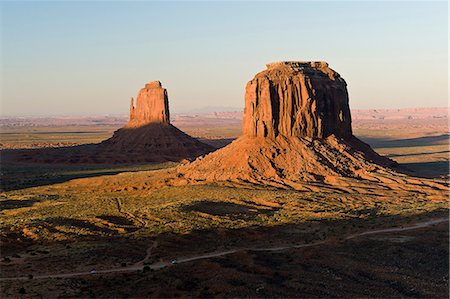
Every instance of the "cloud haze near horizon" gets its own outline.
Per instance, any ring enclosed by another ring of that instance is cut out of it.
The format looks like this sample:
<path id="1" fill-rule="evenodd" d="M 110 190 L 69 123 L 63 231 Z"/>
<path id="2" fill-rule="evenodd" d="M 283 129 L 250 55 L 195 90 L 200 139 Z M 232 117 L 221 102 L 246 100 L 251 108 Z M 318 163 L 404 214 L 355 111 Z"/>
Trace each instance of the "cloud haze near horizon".
<path id="1" fill-rule="evenodd" d="M 129 101 L 147 81 L 160 80 L 168 90 L 171 112 L 200 111 L 206 107 L 243 107 L 245 85 L 256 73 L 265 69 L 265 63 L 282 60 L 325 60 L 348 82 L 351 108 L 447 107 L 448 61 L 447 2 L 339 2 L 201 2 L 101 2 L 1 2 L 2 24 L 2 42 L 1 115 L 81 115 L 124 114 L 128 112 Z"/>

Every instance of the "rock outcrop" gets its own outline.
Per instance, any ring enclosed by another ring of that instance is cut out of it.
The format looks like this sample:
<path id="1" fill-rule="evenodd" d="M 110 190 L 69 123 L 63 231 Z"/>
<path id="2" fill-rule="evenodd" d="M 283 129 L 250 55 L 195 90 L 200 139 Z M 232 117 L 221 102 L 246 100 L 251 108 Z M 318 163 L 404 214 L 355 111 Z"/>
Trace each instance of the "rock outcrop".
<path id="1" fill-rule="evenodd" d="M 177 128 L 170 124 L 170 120 L 168 96 L 167 90 L 163 88 L 160 81 L 154 81 L 147 84 L 140 91 L 137 97 L 135 107 L 132 98 L 130 108 L 130 118 L 128 123 L 122 128 L 116 131 L 111 138 L 101 143 L 102 148 L 109 152 L 123 153 L 121 161 L 147 162 L 152 161 L 158 162 L 165 161 L 179 161 L 183 159 L 193 158 L 211 151 L 213 147 L 203 143 L 181 131 Z"/>
<path id="2" fill-rule="evenodd" d="M 243 134 L 247 136 L 269 137 L 273 138 L 282 135 L 288 137 L 294 136 L 301 137 L 323 138 L 333 134 L 340 137 L 348 137 L 352 136 L 351 120 L 346 83 L 335 71 L 329 68 L 327 62 L 278 62 L 267 64 L 267 70 L 259 73 L 247 84 L 245 98 L 245 106 L 243 126 Z"/>
<path id="3" fill-rule="evenodd" d="M 160 81 L 154 81 L 145 85 L 138 94 L 135 107 L 132 99 L 130 107 L 130 118 L 127 124 L 119 130 L 115 131 L 112 137 L 98 144 L 91 144 L 68 147 L 26 150 L 1 155 L 12 161 L 17 162 L 56 164 L 136 164 L 156 162 L 180 161 L 186 159 L 192 159 L 214 150 L 212 146 L 205 144 L 181 131 L 170 123 L 168 96 L 167 90 L 162 87 Z"/>
<path id="4" fill-rule="evenodd" d="M 135 108 L 133 98 L 131 99 L 130 110 L 130 120 L 126 127 L 137 127 L 152 123 L 158 123 L 169 124 L 170 122 L 169 107 L 167 90 L 162 87 L 161 81 L 153 81 L 145 85 L 145 87 L 141 89 L 137 97 L 136 106 Z"/>
<path id="5" fill-rule="evenodd" d="M 352 135 L 351 120 L 346 83 L 337 72 L 329 68 L 327 62 L 280 62 L 268 64 L 266 70 L 257 74 L 246 86 L 243 135 L 226 147 L 179 168 L 178 177 L 191 181 L 217 181 L 248 182 L 265 185 L 284 186 L 299 186 L 305 183 L 322 182 L 331 184 L 340 178 L 346 177 L 371 179 L 373 172 L 382 171 L 389 166 L 395 166 L 396 163 L 375 153 L 370 147 Z"/>

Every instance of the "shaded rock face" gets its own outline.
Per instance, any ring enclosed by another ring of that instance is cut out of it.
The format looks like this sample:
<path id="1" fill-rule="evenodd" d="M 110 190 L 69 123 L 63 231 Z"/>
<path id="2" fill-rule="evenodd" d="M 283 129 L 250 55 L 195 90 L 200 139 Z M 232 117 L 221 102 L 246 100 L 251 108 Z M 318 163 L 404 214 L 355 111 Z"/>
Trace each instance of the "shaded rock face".
<path id="1" fill-rule="evenodd" d="M 259 73 L 247 84 L 245 98 L 245 105 L 243 125 L 243 134 L 252 137 L 265 137 L 274 138 L 280 135 L 287 137 L 295 136 L 302 137 L 323 138 L 333 134 L 340 137 L 352 137 L 351 120 L 346 83 L 335 71 L 329 68 L 327 62 L 278 62 L 267 64 L 267 70 Z"/>
<path id="2" fill-rule="evenodd" d="M 170 120 L 168 98 L 167 90 L 162 87 L 161 81 L 153 81 L 145 85 L 145 87 L 141 89 L 137 97 L 136 103 L 136 107 L 134 107 L 133 98 L 131 99 L 130 110 L 130 120 L 126 127 L 136 127 L 152 123 L 162 123 L 169 124 Z"/>
<path id="3" fill-rule="evenodd" d="M 171 124 L 159 123 L 151 123 L 137 127 L 131 127 L 127 126 L 116 131 L 112 137 L 102 143 L 107 153 L 114 158 L 114 153 L 120 154 L 121 159 L 115 159 L 119 162 L 124 162 L 128 161 L 135 162 L 153 162 L 176 161 L 193 158 L 209 152 L 214 149 L 212 147 L 203 143 L 183 132 Z"/>

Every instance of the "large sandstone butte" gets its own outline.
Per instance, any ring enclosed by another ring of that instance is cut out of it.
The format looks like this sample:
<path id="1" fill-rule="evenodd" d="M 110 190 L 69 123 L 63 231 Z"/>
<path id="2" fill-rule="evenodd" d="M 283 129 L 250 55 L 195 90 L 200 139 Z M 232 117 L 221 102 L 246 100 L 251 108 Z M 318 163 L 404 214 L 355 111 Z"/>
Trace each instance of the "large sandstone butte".
<path id="1" fill-rule="evenodd" d="M 226 147 L 178 168 L 178 177 L 190 181 L 198 182 L 209 181 L 249 182 L 268 185 L 297 187 L 306 182 L 312 183 L 321 182 L 333 184 L 345 177 L 374 180 L 372 173 L 385 170 L 396 163 L 375 153 L 369 146 L 352 135 L 350 110 L 346 83 L 337 72 L 328 67 L 327 62 L 302 62 L 294 61 L 267 64 L 267 69 L 259 73 L 246 85 L 245 106 L 243 124 L 243 135 Z"/>
<path id="2" fill-rule="evenodd" d="M 246 89 L 243 128 L 243 134 L 252 137 L 265 137 L 274 138 L 280 135 L 288 137 L 302 137 L 323 138 L 332 135 L 343 137 L 348 137 L 352 136 L 350 111 L 348 101 L 348 95 L 345 81 L 333 70 L 329 68 L 327 62 L 278 62 L 267 64 L 267 70 L 258 74 L 247 85 Z"/>
<path id="3" fill-rule="evenodd" d="M 178 161 L 187 158 L 193 158 L 211 151 L 212 147 L 203 143 L 181 131 L 177 128 L 170 124 L 168 96 L 167 90 L 161 86 L 161 82 L 154 81 L 147 84 L 140 91 L 137 97 L 135 107 L 132 98 L 130 108 L 130 118 L 128 123 L 122 128 L 116 131 L 111 138 L 101 143 L 101 147 L 107 151 L 114 153 L 120 152 L 125 154 L 124 160 L 132 160 L 137 162 L 150 161 Z"/>

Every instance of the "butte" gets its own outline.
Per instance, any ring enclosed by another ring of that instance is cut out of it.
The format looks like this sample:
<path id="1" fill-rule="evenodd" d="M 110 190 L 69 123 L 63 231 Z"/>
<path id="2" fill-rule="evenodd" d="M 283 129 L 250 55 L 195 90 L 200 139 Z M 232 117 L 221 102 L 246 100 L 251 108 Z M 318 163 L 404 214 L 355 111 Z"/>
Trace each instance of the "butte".
<path id="1" fill-rule="evenodd" d="M 102 152 L 117 153 L 121 153 L 126 154 L 125 161 L 132 157 L 132 160 L 139 160 L 159 162 L 162 161 L 179 161 L 188 158 L 194 158 L 214 150 L 211 146 L 203 143 L 181 131 L 170 123 L 168 95 L 167 90 L 163 88 L 160 81 L 154 81 L 147 84 L 140 90 L 136 100 L 136 107 L 132 97 L 131 101 L 129 122 L 122 128 L 114 132 L 112 137 L 102 142 L 99 146 Z"/>
<path id="2" fill-rule="evenodd" d="M 243 126 L 243 134 L 229 145 L 195 161 L 178 167 L 177 179 L 190 183 L 225 182 L 233 184 L 252 184 L 282 188 L 293 188 L 299 190 L 323 190 L 323 186 L 331 186 L 345 192 L 374 189 L 374 182 L 384 189 L 401 188 L 404 184 L 408 185 L 407 189 L 416 190 L 421 186 L 436 186 L 431 182 L 419 181 L 397 172 L 398 163 L 379 155 L 352 134 L 351 118 L 347 85 L 344 79 L 324 62 L 287 61 L 267 64 L 267 69 L 257 74 L 246 86 Z"/>
<path id="3" fill-rule="evenodd" d="M 191 159 L 214 150 L 212 146 L 203 143 L 179 130 L 170 123 L 168 95 L 167 90 L 161 86 L 161 82 L 154 81 L 145 85 L 138 94 L 135 108 L 132 98 L 130 110 L 130 118 L 127 124 L 119 130 L 115 131 L 112 137 L 98 144 L 88 144 L 70 147 L 3 151 L 1 155 L 2 159 L 14 162 L 56 164 L 119 164 L 140 163 L 165 162 L 172 161 L 176 162 L 186 159 Z"/>

